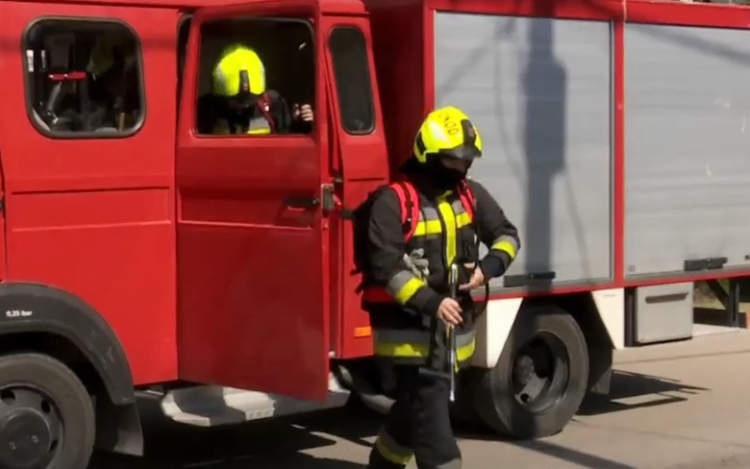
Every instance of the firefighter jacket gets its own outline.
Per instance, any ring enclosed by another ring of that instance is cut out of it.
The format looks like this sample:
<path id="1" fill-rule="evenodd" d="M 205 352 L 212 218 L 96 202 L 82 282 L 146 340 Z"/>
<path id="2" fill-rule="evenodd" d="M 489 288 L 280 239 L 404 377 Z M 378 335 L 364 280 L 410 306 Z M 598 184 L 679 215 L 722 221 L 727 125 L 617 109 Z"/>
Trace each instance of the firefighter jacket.
<path id="1" fill-rule="evenodd" d="M 517 230 L 488 191 L 479 183 L 468 180 L 475 201 L 473 221 L 456 191 L 433 195 L 425 184 L 414 183 L 420 198 L 420 215 L 414 236 L 406 243 L 401 219 L 401 205 L 394 190 L 384 190 L 373 203 L 369 226 L 366 256 L 370 267 L 364 281 L 363 307 L 370 313 L 375 355 L 389 357 L 401 364 L 432 365 L 439 368 L 446 355 L 445 325 L 436 317 L 441 301 L 449 296 L 448 271 L 452 262 L 469 263 L 478 261 L 478 239 L 490 249 L 478 264 L 487 279 L 501 276 L 507 269 L 520 248 Z M 474 316 L 474 304 L 469 292 L 462 292 L 458 298 L 464 312 L 463 324 L 456 328 L 458 363 L 466 362 L 473 354 L 475 345 Z M 467 283 L 474 269 L 465 268 L 459 282 Z M 422 275 L 416 275 L 414 268 L 416 264 L 423 266 Z M 369 294 L 384 289 L 387 295 Z"/>
<path id="2" fill-rule="evenodd" d="M 312 129 L 312 124 L 293 118 L 286 100 L 274 90 L 269 90 L 258 104 L 252 107 L 250 114 L 239 118 L 233 114 L 233 110 L 229 107 L 227 99 L 209 93 L 199 98 L 197 110 L 197 129 L 199 134 L 246 134 L 253 135 L 301 133 L 309 133 Z"/>

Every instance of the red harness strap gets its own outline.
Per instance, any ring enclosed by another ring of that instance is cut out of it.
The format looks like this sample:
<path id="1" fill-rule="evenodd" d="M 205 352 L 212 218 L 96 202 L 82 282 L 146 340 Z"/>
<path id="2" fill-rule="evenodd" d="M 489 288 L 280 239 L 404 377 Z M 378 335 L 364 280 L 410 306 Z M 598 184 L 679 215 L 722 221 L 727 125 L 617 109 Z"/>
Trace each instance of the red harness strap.
<path id="1" fill-rule="evenodd" d="M 397 182 L 389 185 L 396 193 L 400 204 L 402 225 L 404 228 L 404 239 L 408 243 L 415 233 L 419 219 L 420 209 L 419 196 L 416 190 L 412 184 L 408 182 Z M 371 286 L 364 289 L 362 298 L 364 302 L 375 303 L 393 303 L 394 299 L 387 292 L 385 288 L 381 286 Z M 464 181 L 459 185 L 457 193 L 465 210 L 472 221 L 474 217 L 475 207 L 475 199 L 472 191 L 468 184 Z"/>
<path id="2" fill-rule="evenodd" d="M 260 110 L 263 114 L 269 125 L 271 133 L 276 133 L 275 122 L 270 112 L 272 102 L 269 97 L 267 92 L 263 93 L 257 103 Z"/>
<path id="3" fill-rule="evenodd" d="M 406 243 L 413 237 L 419 220 L 420 206 L 420 201 L 418 193 L 412 184 L 408 182 L 395 182 L 389 186 L 395 191 L 400 203 L 401 221 L 404 228 L 404 236 Z"/>

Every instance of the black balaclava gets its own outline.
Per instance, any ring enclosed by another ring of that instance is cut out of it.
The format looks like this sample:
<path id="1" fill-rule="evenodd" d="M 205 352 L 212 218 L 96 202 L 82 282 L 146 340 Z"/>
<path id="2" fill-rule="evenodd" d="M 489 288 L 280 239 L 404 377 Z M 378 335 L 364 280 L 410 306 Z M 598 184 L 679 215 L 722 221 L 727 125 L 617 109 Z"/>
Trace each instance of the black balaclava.
<path id="1" fill-rule="evenodd" d="M 241 126 L 252 118 L 255 113 L 256 108 L 261 95 L 257 95 L 250 92 L 250 87 L 248 73 L 246 70 L 240 70 L 240 90 L 236 95 L 224 98 L 225 110 L 224 108 L 225 117 L 233 123 Z"/>
<path id="2" fill-rule="evenodd" d="M 466 178 L 467 173 L 453 168 L 449 168 L 441 163 L 440 158 L 432 157 L 428 157 L 427 162 L 423 164 L 418 162 L 413 155 L 401 166 L 401 172 L 413 178 L 422 187 L 435 195 L 441 194 L 449 190 L 454 190 L 460 182 Z M 467 172 L 471 165 L 470 162 L 467 166 Z"/>
<path id="3" fill-rule="evenodd" d="M 436 189 L 444 191 L 453 189 L 462 181 L 467 177 L 468 165 L 467 165 L 466 171 L 450 168 L 443 164 L 440 160 L 440 158 L 431 158 L 425 166 L 426 173 L 434 182 Z"/>

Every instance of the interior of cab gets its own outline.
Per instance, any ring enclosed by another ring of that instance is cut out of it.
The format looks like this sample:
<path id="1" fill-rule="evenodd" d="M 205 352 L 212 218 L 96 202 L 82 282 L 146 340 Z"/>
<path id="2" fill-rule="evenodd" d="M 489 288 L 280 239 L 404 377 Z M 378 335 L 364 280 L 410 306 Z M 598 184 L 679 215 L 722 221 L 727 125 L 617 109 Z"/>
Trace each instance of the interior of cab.
<path id="1" fill-rule="evenodd" d="M 198 98 L 211 92 L 212 71 L 224 48 L 231 45 L 240 44 L 250 47 L 257 53 L 264 64 L 267 88 L 277 91 L 291 105 L 295 103 L 306 103 L 315 107 L 315 54 L 313 43 L 312 29 L 308 23 L 302 20 L 269 18 L 255 19 L 232 18 L 212 21 L 202 25 L 199 58 Z M 178 59 L 180 78 L 184 72 L 186 50 L 191 19 L 187 17 L 181 23 L 179 32 Z"/>
<path id="2" fill-rule="evenodd" d="M 121 23 L 56 20 L 42 20 L 31 26 L 25 39 L 27 91 L 30 95 L 36 125 L 49 133 L 82 132 L 109 132 L 117 134 L 134 130 L 141 123 L 142 106 L 139 47 L 136 37 L 128 27 Z"/>

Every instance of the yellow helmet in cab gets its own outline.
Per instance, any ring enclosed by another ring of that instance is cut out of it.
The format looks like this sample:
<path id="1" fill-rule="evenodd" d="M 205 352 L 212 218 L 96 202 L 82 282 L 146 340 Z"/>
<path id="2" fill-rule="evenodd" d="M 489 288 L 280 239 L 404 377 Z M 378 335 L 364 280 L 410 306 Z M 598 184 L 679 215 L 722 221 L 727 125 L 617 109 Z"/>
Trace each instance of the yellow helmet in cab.
<path id="1" fill-rule="evenodd" d="M 248 93 L 261 96 L 266 90 L 266 81 L 264 65 L 255 51 L 242 45 L 234 45 L 224 50 L 217 62 L 212 73 L 212 90 L 214 94 L 225 97 L 235 96 L 242 93 Z"/>
<path id="2" fill-rule="evenodd" d="M 429 157 L 443 157 L 463 159 L 469 162 L 482 155 L 482 142 L 480 134 L 464 112 L 453 106 L 447 106 L 432 111 L 423 122 L 415 138 L 414 149 L 414 156 L 419 163 L 427 163 Z"/>

